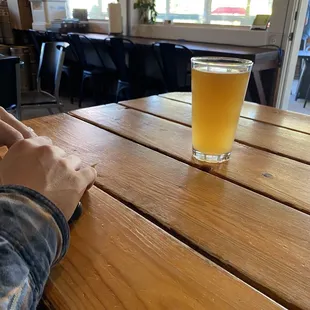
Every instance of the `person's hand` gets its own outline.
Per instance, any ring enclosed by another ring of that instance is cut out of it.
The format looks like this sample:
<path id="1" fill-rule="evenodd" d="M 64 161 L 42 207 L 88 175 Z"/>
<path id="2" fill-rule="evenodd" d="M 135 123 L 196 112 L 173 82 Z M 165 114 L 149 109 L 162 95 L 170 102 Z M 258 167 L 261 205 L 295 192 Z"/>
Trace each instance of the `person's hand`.
<path id="1" fill-rule="evenodd" d="M 34 137 L 36 138 L 24 139 L 16 142 L 9 150 L 5 156 L 0 162 L 0 185 L 21 185 L 37 191 L 54 203 L 63 213 L 67 220 L 70 219 L 77 205 L 85 191 L 94 184 L 96 176 L 96 170 L 91 167 L 81 168 L 81 159 L 73 155 L 68 156 L 65 151 L 56 146 L 53 146 L 51 140 L 46 137 Z"/>
<path id="2" fill-rule="evenodd" d="M 25 125 L 19 121 L 12 115 L 7 112 L 3 107 L 0 107 L 0 147 L 3 146 L 11 147 L 12 145 L 18 141 L 22 140 L 26 138 L 31 138 L 36 136 L 36 135 L 33 130 Z"/>

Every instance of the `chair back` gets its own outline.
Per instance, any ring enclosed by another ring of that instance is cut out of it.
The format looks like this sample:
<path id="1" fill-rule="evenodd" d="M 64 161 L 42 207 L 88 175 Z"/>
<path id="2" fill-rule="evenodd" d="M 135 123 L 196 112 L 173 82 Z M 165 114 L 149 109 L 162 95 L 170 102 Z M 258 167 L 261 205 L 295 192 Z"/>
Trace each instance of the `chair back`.
<path id="1" fill-rule="evenodd" d="M 74 51 L 83 70 L 88 70 L 91 66 L 92 68 L 97 67 L 101 67 L 105 68 L 105 66 L 102 58 L 101 55 L 97 49 L 95 44 L 93 44 L 92 40 L 88 38 L 84 35 L 79 34 L 75 34 L 69 33 L 68 36 L 68 40 Z"/>
<path id="2" fill-rule="evenodd" d="M 34 45 L 36 55 L 36 59 L 38 63 L 40 58 L 41 48 L 43 43 L 48 41 L 46 36 L 45 32 L 39 32 L 35 30 L 29 29 L 28 32 L 29 42 L 33 45 Z"/>
<path id="3" fill-rule="evenodd" d="M 16 107 L 20 107 L 21 96 L 20 73 L 20 59 L 17 57 L 0 57 L 0 94 L 1 98 L 0 100 L 0 104 L 4 109 L 8 109 Z"/>
<path id="4" fill-rule="evenodd" d="M 134 43 L 129 39 L 114 37 L 116 38 L 110 37 L 104 40 L 105 44 L 108 48 L 110 56 L 113 61 L 118 73 L 119 80 L 126 82 L 130 82 L 132 75 L 130 70 L 133 66 L 133 62 L 136 48 Z M 135 68 L 136 70 L 139 68 Z"/>
<path id="5" fill-rule="evenodd" d="M 68 46 L 69 48 L 69 43 L 65 42 L 49 42 L 41 44 L 42 46 L 39 64 L 37 80 L 38 87 L 38 91 L 42 90 L 47 91 L 55 96 L 58 101 L 59 99 L 59 90 L 61 78 L 62 71 L 65 55 L 65 51 Z"/>
<path id="6" fill-rule="evenodd" d="M 189 49 L 184 46 L 170 43 L 161 42 L 157 42 L 153 44 L 153 49 L 156 58 L 161 69 L 163 77 L 166 87 L 166 91 L 170 92 L 177 91 L 186 86 L 188 81 L 188 76 L 190 73 L 190 61 L 193 56 L 193 54 Z"/>
<path id="7" fill-rule="evenodd" d="M 13 29 L 14 41 L 14 45 L 21 46 L 23 46 L 32 44 L 32 40 L 30 40 L 29 34 L 28 30 L 25 30 Z"/>
<path id="8" fill-rule="evenodd" d="M 87 62 L 86 57 L 84 51 L 83 43 L 82 42 L 79 34 L 73 34 L 69 33 L 68 36 L 68 37 L 70 44 L 74 49 L 79 61 L 82 68 L 88 67 L 87 66 Z"/>
<path id="9" fill-rule="evenodd" d="M 50 30 L 47 30 L 45 33 L 45 35 L 48 43 L 49 42 L 59 42 L 64 41 L 64 40 L 61 34 Z"/>

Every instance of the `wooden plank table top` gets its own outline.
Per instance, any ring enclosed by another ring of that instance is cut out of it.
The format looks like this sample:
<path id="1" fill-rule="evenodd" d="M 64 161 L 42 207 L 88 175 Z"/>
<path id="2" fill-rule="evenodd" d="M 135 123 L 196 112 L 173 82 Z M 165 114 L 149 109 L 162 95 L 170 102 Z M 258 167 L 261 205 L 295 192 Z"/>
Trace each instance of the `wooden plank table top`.
<path id="1" fill-rule="evenodd" d="M 249 132 L 246 142 L 240 139 L 235 143 L 231 160 L 227 163 L 217 166 L 202 165 L 192 160 L 191 151 L 190 105 L 183 103 L 179 93 L 177 100 L 155 97 L 79 110 L 70 113 L 35 119 L 25 122 L 39 134 L 49 136 L 55 144 L 74 154 L 80 156 L 85 164 L 95 165 L 98 175 L 94 188 L 83 198 L 84 212 L 80 220 L 71 227 L 72 240 L 68 255 L 52 272 L 44 297 L 53 309 L 256 309 L 310 309 L 310 215 L 309 195 L 306 189 L 309 183 L 310 169 L 308 161 L 300 141 L 309 143 L 310 135 L 299 127 L 294 129 L 296 114 L 290 123 L 291 128 L 277 125 L 282 114 L 269 110 L 276 117 L 274 122 L 266 109 L 259 113 L 259 107 L 253 106 L 254 114 L 265 115 L 266 121 L 244 118 L 254 125 L 243 124 Z M 271 129 L 273 147 L 263 148 L 261 140 L 256 137 L 262 130 L 267 132 Z M 303 138 L 294 142 L 298 134 Z M 289 113 L 283 118 L 290 119 Z"/>
<path id="2" fill-rule="evenodd" d="M 71 228 L 71 246 L 65 259 L 52 271 L 50 279 L 45 291 L 45 302 L 55 309 L 207 309 L 283 309 L 280 305 L 213 262 L 140 215 L 134 208 L 130 208 L 95 186 L 83 199 L 84 212 L 79 220 Z M 121 173 L 114 165 L 120 166 L 119 158 L 114 156 L 124 147 L 124 156 L 131 156 L 125 151 L 135 150 L 135 144 L 112 134 L 67 115 L 60 115 L 26 121 L 26 125 L 31 126 L 38 134 L 50 136 L 54 143 L 65 149 L 69 153 L 79 154 L 85 163 L 96 166 L 99 175 L 97 186 L 101 185 L 100 178 L 106 178 L 103 174 L 110 169 L 116 173 Z M 145 151 L 157 156 L 155 152 L 145 149 Z M 126 191 L 126 187 L 120 184 L 120 189 Z M 126 169 L 134 169 L 129 164 Z"/>
<path id="3" fill-rule="evenodd" d="M 274 125 L 285 128 L 290 129 L 304 133 L 310 134 L 310 125 L 309 116 L 297 113 L 285 111 L 268 107 L 245 101 L 241 113 L 241 117 L 252 119 L 265 123 Z M 185 103 L 192 104 L 192 97 L 191 93 L 187 93 L 173 92 L 175 93 L 170 93 L 159 95 L 161 97 Z M 157 96 L 152 97 L 156 100 Z M 150 100 L 153 98 L 150 96 Z"/>
<path id="4" fill-rule="evenodd" d="M 247 118 L 241 117 L 239 123 L 236 135 L 236 141 L 251 146 L 290 158 L 309 164 L 310 162 L 310 156 L 309 152 L 310 146 L 310 142 L 309 135 L 304 133 L 293 130 L 289 130 L 285 128 Z M 187 126 L 191 126 L 191 106 L 187 104 L 182 104 L 182 102 L 170 100 L 156 95 L 155 97 L 143 98 L 122 103 L 124 105 L 128 107 L 173 121 L 174 121 Z M 296 148 L 296 144 L 298 144 L 298 148 Z"/>
<path id="5" fill-rule="evenodd" d="M 304 186 L 310 182 L 310 166 L 284 157 L 280 157 L 265 151 L 262 151 L 253 147 L 249 147 L 236 142 L 233 151 L 233 155 L 230 161 L 221 165 L 205 166 L 200 164 L 192 158 L 191 141 L 191 129 L 187 127 L 132 109 L 126 109 L 119 105 L 111 104 L 104 107 L 97 107 L 73 112 L 74 115 L 98 125 L 105 129 L 137 142 L 153 149 L 169 155 L 188 164 L 210 172 L 255 191 L 304 211 L 310 214 L 310 192 L 304 190 Z M 132 100 L 123 104 L 131 106 Z M 296 179 L 292 188 L 291 179 Z M 134 103 L 139 103 L 139 100 L 135 100 Z M 153 102 L 148 106 L 153 107 Z M 163 133 L 165 133 L 165 139 L 163 139 Z M 287 178 L 282 178 L 284 174 Z M 255 160 L 255 166 L 252 165 Z"/>
<path id="6" fill-rule="evenodd" d="M 171 102 L 158 100 L 156 104 L 143 99 L 120 103 L 131 108 L 127 109 L 112 104 L 104 107 L 96 107 L 73 112 L 76 117 L 136 143 L 134 149 L 123 147 L 123 153 L 119 160 L 122 164 L 122 176 L 117 173 L 117 164 L 109 171 L 105 164 L 104 177 L 98 180 L 98 186 L 107 190 L 154 219 L 186 240 L 196 249 L 215 258 L 218 264 L 226 268 L 283 305 L 292 308 L 310 308 L 308 301 L 308 289 L 305 285 L 310 276 L 307 261 L 297 261 L 303 256 L 306 260 L 309 242 L 308 223 L 304 227 L 304 237 L 297 233 L 293 218 L 298 217 L 297 222 L 304 223 L 309 220 L 309 195 L 303 196 L 305 184 L 309 182 L 309 165 L 288 158 L 287 154 L 277 155 L 267 150 L 262 151 L 254 139 L 252 147 L 237 142 L 235 147 L 238 151 L 227 164 L 214 167 L 197 165 L 190 157 L 190 129 L 181 117 L 190 119 L 190 115 L 182 110 L 191 106 L 175 101 L 177 106 L 169 111 L 169 115 L 153 116 L 154 109 L 165 111 Z M 280 127 L 278 131 L 286 130 L 285 138 L 300 132 Z M 157 152 L 156 159 L 154 154 L 145 151 L 142 146 Z M 257 122 L 261 126 L 278 128 L 278 126 Z M 176 115 L 180 118 L 178 123 L 172 121 Z M 309 144 L 309 134 L 302 134 Z M 128 185 L 126 179 L 136 180 Z M 299 145 L 297 140 L 293 146 L 298 149 Z M 299 183 L 299 174 L 303 181 Z M 289 140 L 288 146 L 294 142 Z"/>

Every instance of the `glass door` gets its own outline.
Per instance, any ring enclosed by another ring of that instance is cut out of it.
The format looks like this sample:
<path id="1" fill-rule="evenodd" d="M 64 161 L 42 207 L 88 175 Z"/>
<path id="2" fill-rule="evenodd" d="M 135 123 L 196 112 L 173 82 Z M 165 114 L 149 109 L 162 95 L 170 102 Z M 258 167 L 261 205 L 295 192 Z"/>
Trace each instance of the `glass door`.
<path id="1" fill-rule="evenodd" d="M 297 63 L 295 67 L 294 78 L 292 83 L 290 97 L 289 101 L 288 110 L 306 114 L 310 114 L 310 15 L 310 0 L 308 0 L 308 5 L 301 39 L 300 46 L 297 57 Z"/>
<path id="2" fill-rule="evenodd" d="M 300 113 L 310 114 L 310 34 L 310 0 L 296 0 L 295 7 L 296 14 L 293 14 L 293 18 L 290 22 L 290 27 L 289 34 L 285 47 L 285 56 L 282 69 L 280 83 L 278 93 L 279 92 L 277 106 L 278 107 L 284 110 L 288 110 Z M 307 100 L 308 96 L 309 103 L 305 104 Z"/>

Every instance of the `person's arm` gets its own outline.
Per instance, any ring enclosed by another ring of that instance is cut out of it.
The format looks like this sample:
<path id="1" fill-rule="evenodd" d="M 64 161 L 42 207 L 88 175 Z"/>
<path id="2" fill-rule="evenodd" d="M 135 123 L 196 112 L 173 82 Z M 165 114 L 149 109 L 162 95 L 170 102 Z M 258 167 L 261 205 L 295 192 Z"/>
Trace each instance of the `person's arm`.
<path id="1" fill-rule="evenodd" d="M 51 266 L 61 259 L 65 254 L 68 247 L 69 239 L 69 232 L 68 225 L 65 218 L 55 205 L 40 194 L 27 188 L 20 186 L 0 186 L 0 309 L 35 309 L 42 295 L 44 287 L 49 275 Z"/>
<path id="2" fill-rule="evenodd" d="M 62 149 L 53 145 L 51 139 L 37 136 L 34 131 L 17 120 L 0 107 L 0 146 L 6 146 L 9 150 L 0 161 L 0 309 L 35 309 L 41 296 L 52 266 L 63 257 L 68 247 L 69 232 L 67 222 L 71 217 L 84 192 L 92 186 L 96 177 L 96 170 L 89 166 L 83 166 L 80 157 L 69 155 Z"/>

